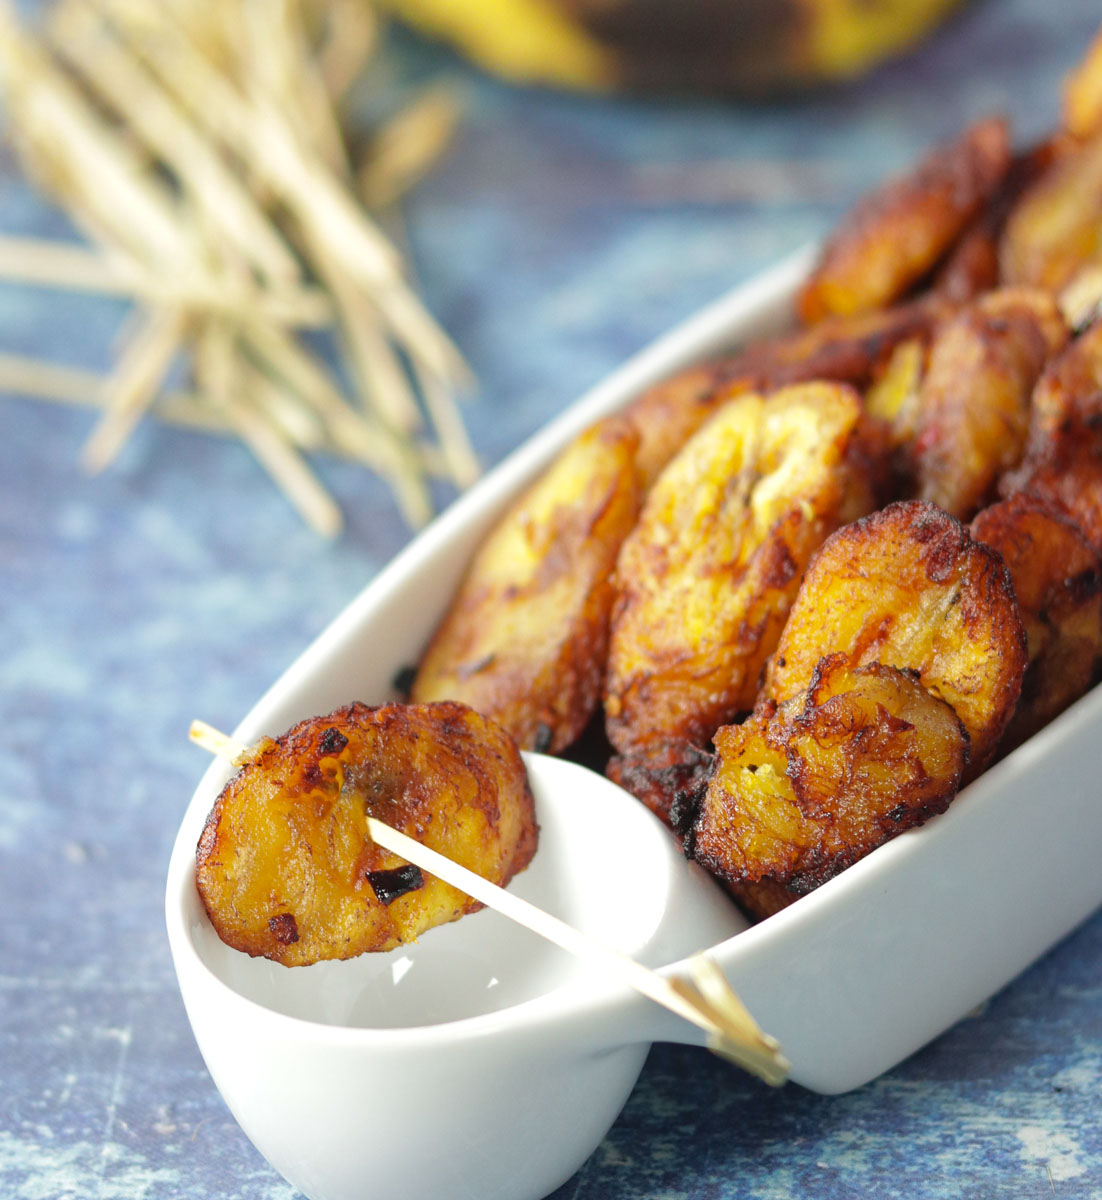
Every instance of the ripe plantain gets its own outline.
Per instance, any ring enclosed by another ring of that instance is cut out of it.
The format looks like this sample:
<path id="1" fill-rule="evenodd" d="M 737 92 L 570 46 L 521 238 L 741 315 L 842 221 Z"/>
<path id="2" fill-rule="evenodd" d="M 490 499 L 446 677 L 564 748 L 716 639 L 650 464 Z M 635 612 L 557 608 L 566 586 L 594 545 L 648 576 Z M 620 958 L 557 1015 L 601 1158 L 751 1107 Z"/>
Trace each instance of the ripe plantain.
<path id="1" fill-rule="evenodd" d="M 719 90 L 751 95 L 771 94 L 859 76 L 882 61 L 899 55 L 944 19 L 961 0 L 789 0 L 735 0 L 720 6 L 699 0 L 656 4 L 641 0 L 465 0 L 380 0 L 380 5 L 427 34 L 449 40 L 483 67 L 510 80 L 589 90 L 662 88 Z"/>
<path id="2" fill-rule="evenodd" d="M 617 554 L 639 511 L 635 460 L 637 436 L 627 419 L 612 417 L 580 435 L 497 524 L 479 550 L 419 666 L 411 692 L 414 702 L 454 698 L 470 705 L 506 727 L 522 747 L 556 752 L 571 744 L 583 730 L 598 704 L 607 651 L 609 614 L 614 594 L 611 578 Z"/>
<path id="3" fill-rule="evenodd" d="M 537 828 L 524 765 L 507 732 L 463 705 L 448 703 L 424 706 L 354 704 L 299 723 L 278 739 L 264 739 L 218 797 L 198 844 L 196 876 L 199 893 L 220 939 L 237 949 L 293 966 L 387 949 L 414 940 L 424 931 L 481 907 L 457 889 L 415 870 L 369 840 L 365 817 L 372 815 L 502 886 L 529 862 L 536 849 Z"/>
<path id="4" fill-rule="evenodd" d="M 970 778 L 987 764 L 1015 709 L 1027 660 L 1026 636 L 1007 568 L 994 550 L 972 540 L 959 522 L 930 503 L 903 500 L 839 530 L 827 540 L 808 569 L 771 664 L 764 694 L 780 703 L 807 692 L 821 657 L 841 653 L 852 667 L 876 662 L 917 673 L 924 688 L 951 705 L 970 736 Z"/>

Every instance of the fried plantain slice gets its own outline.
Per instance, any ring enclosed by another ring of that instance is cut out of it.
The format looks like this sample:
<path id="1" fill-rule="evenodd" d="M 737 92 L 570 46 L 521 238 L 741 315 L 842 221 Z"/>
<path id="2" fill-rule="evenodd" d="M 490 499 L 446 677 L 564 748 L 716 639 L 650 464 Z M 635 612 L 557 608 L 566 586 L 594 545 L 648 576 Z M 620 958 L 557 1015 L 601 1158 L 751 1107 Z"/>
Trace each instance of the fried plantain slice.
<path id="1" fill-rule="evenodd" d="M 948 322 L 935 335 L 918 394 L 913 451 L 917 495 L 966 520 L 993 497 L 999 477 L 1023 458 L 1030 418 L 1030 396 L 1047 360 L 1064 346 L 1069 332 L 1052 295 L 1036 289 L 1008 288 L 987 293 Z"/>
<path id="2" fill-rule="evenodd" d="M 1000 492 L 1006 497 L 1024 493 L 1042 498 L 1070 517 L 1086 537 L 1095 553 L 1102 556 L 1102 438 L 1069 424 L 1068 429 L 1050 437 L 1034 447 L 1018 469 L 1004 477 L 1000 484 Z"/>
<path id="3" fill-rule="evenodd" d="M 1068 133 L 1079 139 L 1087 138 L 1102 127 L 1102 29 L 1093 39 L 1083 58 L 1065 81 L 1063 95 L 1064 126 Z"/>
<path id="4" fill-rule="evenodd" d="M 624 414 L 638 433 L 639 441 L 636 457 L 636 467 L 641 491 L 647 492 L 668 462 L 702 424 L 713 415 L 719 406 L 750 388 L 749 380 L 738 378 L 738 365 L 726 360 L 690 368 L 649 389 L 628 406 Z"/>
<path id="5" fill-rule="evenodd" d="M 742 725 L 725 727 L 716 734 L 716 764 L 692 832 L 692 857 L 733 887 L 737 897 L 757 915 L 764 915 L 818 886 L 899 833 L 944 810 L 956 794 L 968 756 L 969 738 L 953 708 L 924 689 L 915 673 L 875 663 L 852 669 L 845 655 L 831 655 L 816 663 L 807 693 L 773 711 L 763 707 Z"/>
<path id="6" fill-rule="evenodd" d="M 1078 526 L 1049 502 L 1023 493 L 984 508 L 971 523 L 971 536 L 1000 552 L 1011 574 L 1028 641 L 1029 659 L 1018 705 L 999 749 L 1006 751 L 1019 745 L 1088 690 L 1102 650 L 1102 575 L 1099 558 Z"/>
<path id="7" fill-rule="evenodd" d="M 604 702 L 609 740 L 622 753 L 641 751 L 650 745 L 680 740 L 703 746 L 722 723 L 753 704 L 763 663 L 775 644 L 808 560 L 829 532 L 850 517 L 850 506 L 872 502 L 851 445 L 859 436 L 862 414 L 858 395 L 843 385 L 809 384 L 781 390 L 767 400 L 753 393 L 731 401 L 706 424 L 672 461 L 651 490 L 638 523 L 624 543 L 616 569 L 617 600 L 614 607 Z"/>
<path id="8" fill-rule="evenodd" d="M 986 766 L 1015 709 L 1027 660 L 1026 637 L 1007 568 L 996 551 L 972 540 L 960 522 L 926 501 L 900 501 L 835 532 L 821 548 L 807 572 L 768 671 L 765 696 L 782 703 L 808 690 L 821 656 L 842 653 L 853 667 L 875 662 L 916 671 L 925 689 L 949 703 L 963 723 L 971 741 L 970 775 Z"/>
<path id="9" fill-rule="evenodd" d="M 461 700 L 502 724 L 522 747 L 557 752 L 572 743 L 585 727 L 599 700 L 607 651 L 609 614 L 614 594 L 611 577 L 620 545 L 637 518 L 639 501 L 634 459 L 638 436 L 625 418 L 610 418 L 580 435 L 496 526 L 477 553 L 450 608 L 424 654 L 412 686 L 411 697 L 416 703 L 447 698 Z"/>
<path id="10" fill-rule="evenodd" d="M 1058 436 L 1064 430 L 1074 431 L 1075 436 L 1095 436 L 1094 431 L 1102 420 L 1102 320 L 1097 320 L 1070 342 L 1065 349 L 1047 365 L 1032 394 L 1028 451 L 1035 455 L 1044 453 L 1048 439 Z"/>
<path id="11" fill-rule="evenodd" d="M 219 937 L 233 948 L 291 966 L 385 950 L 416 939 L 424 931 L 481 907 L 459 890 L 416 870 L 369 839 L 365 817 L 372 815 L 501 886 L 527 865 L 535 851 L 538 833 L 524 766 L 514 742 L 505 731 L 464 705 L 449 702 L 423 706 L 354 704 L 299 723 L 281 737 L 262 741 L 217 799 L 198 844 L 196 876 L 199 893 Z"/>
<path id="12" fill-rule="evenodd" d="M 805 324 L 813 324 L 830 315 L 846 315 L 885 308 L 900 298 L 931 271 L 993 194 L 1012 163 L 1006 121 L 989 117 L 970 126 L 958 138 L 933 150 L 914 169 L 869 194 L 841 224 L 825 246 L 822 258 L 798 296 L 797 311 Z"/>
<path id="13" fill-rule="evenodd" d="M 1058 293 L 1072 284 L 1077 273 L 1099 262 L 1102 243 L 1102 129 L 1081 145 L 1059 157 L 1024 194 L 1008 218 L 1000 242 L 1001 277 L 1005 284 L 1039 287 Z"/>

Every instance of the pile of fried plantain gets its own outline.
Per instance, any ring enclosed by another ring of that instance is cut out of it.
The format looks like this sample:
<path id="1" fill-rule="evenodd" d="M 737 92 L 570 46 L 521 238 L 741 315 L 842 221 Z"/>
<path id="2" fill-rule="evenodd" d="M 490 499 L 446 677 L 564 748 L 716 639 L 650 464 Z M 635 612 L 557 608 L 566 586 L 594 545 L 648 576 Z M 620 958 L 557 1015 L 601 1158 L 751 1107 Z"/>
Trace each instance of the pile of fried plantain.
<path id="1" fill-rule="evenodd" d="M 1042 142 L 1016 151 L 1003 118 L 979 120 L 861 202 L 828 241 L 794 305 L 802 327 L 676 376 L 641 395 L 623 414 L 633 433 L 638 516 L 618 523 L 600 609 L 557 602 L 550 620 L 539 580 L 556 578 L 550 551 L 524 559 L 525 585 L 503 590 L 488 550 L 477 559 L 420 669 L 446 693 L 480 704 L 526 743 L 563 749 L 593 709 L 587 702 L 571 724 L 557 719 L 538 650 L 550 630 L 562 644 L 587 644 L 607 739 L 597 764 L 671 825 L 693 853 L 759 916 L 777 910 L 896 834 L 944 809 L 962 786 L 1081 696 L 1097 678 L 1102 641 L 1102 33 L 1066 85 L 1063 126 Z M 584 524 L 594 495 L 583 472 L 555 494 Z M 483 640 L 453 648 L 454 628 L 508 629 L 509 652 Z M 532 664 L 525 693 L 510 685 L 520 661 Z M 557 672 L 568 696 L 579 666 Z"/>
<path id="2" fill-rule="evenodd" d="M 406 823 L 432 842 L 460 803 L 483 815 L 483 784 L 525 810 L 515 746 L 575 755 L 609 774 L 660 815 L 751 913 L 764 917 L 808 892 L 894 836 L 943 811 L 962 786 L 1047 723 L 1097 681 L 1102 653 L 1102 32 L 1066 84 L 1063 125 L 1041 143 L 1016 150 L 1002 118 L 980 120 L 861 202 L 831 237 L 795 301 L 796 329 L 669 378 L 573 441 L 489 533 L 416 670 L 413 701 L 462 701 L 484 715 L 457 718 L 477 763 L 479 738 L 496 748 L 476 784 L 430 773 L 453 752 L 442 728 L 429 732 L 427 757 L 402 739 L 375 746 L 379 771 L 352 770 L 344 753 L 321 753 L 326 727 L 363 746 L 378 736 L 373 710 L 345 710 L 266 746 L 219 803 L 200 847 L 200 883 L 230 943 L 289 962 L 388 946 L 463 910 L 458 895 L 424 889 L 386 905 L 365 903 L 364 872 L 387 869 L 358 832 L 366 796 L 399 790 L 425 804 Z M 496 878 L 506 878 L 530 856 L 534 829 L 529 808 L 482 844 Z M 269 805 L 255 846 L 244 831 L 261 796 Z"/>

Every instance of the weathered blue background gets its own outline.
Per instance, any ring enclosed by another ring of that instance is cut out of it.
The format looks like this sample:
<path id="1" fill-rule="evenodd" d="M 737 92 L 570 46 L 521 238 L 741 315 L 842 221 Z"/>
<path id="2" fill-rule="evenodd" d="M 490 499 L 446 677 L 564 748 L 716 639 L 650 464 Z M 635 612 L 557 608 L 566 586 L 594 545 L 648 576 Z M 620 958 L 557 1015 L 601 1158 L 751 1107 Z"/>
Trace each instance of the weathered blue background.
<path id="1" fill-rule="evenodd" d="M 408 539 L 384 489 L 351 465 L 325 460 L 317 466 L 350 515 L 347 536 L 332 546 L 309 534 L 242 448 L 223 440 L 144 426 L 115 469 L 91 482 L 76 467 L 89 415 L 5 396 L 0 412 L 0 1195 L 18 1200 L 138 1200 L 143 1197 L 288 1199 L 293 1195 L 237 1130 L 204 1070 L 177 997 L 163 932 L 161 887 L 173 834 L 206 757 L 185 740 L 193 715 L 231 728 L 282 669 Z M 429 303 L 471 360 L 482 384 L 466 415 L 483 460 L 492 463 L 626 356 L 725 289 L 826 228 L 861 191 L 970 118 L 997 107 L 1009 111 L 1023 140 L 1055 121 L 1058 82 L 1102 16 L 1099 0 L 988 0 L 969 9 L 907 63 L 813 102 L 753 108 L 718 102 L 601 101 L 510 90 L 405 39 L 398 46 L 402 77 L 454 73 L 469 107 L 456 149 L 406 210 L 416 274 Z M 891 1074 L 849 1096 L 825 1099 L 791 1087 L 774 1094 L 698 1051 L 658 1047 L 611 1136 L 558 1200 L 641 1197 L 1102 1197 L 1102 918 L 1096 918 L 986 1007 Z M 102 368 L 123 309 L 117 305 L 0 287 L 0 348 Z M 40 235 L 64 234 L 67 222 L 29 191 L 8 156 L 0 159 L 0 230 Z"/>

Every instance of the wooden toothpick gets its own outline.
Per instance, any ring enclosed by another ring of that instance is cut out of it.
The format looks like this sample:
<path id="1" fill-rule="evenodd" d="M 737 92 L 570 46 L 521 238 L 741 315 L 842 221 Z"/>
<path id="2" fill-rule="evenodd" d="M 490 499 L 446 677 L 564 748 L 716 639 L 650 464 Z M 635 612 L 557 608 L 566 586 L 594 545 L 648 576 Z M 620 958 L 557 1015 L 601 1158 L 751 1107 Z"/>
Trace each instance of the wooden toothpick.
<path id="1" fill-rule="evenodd" d="M 728 983 L 719 966 L 704 952 L 687 960 L 689 978 L 663 976 L 388 825 L 369 815 L 366 822 L 372 841 L 565 950 L 596 965 L 659 1004 L 707 1032 L 707 1048 L 775 1086 L 787 1078 L 789 1066 L 776 1040 L 763 1032 Z M 190 739 L 215 754 L 239 764 L 248 758 L 249 748 L 201 721 L 194 721 L 190 731 Z"/>

